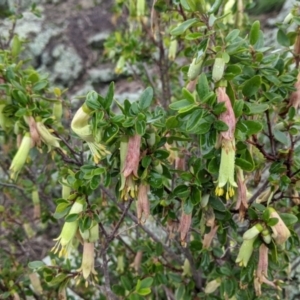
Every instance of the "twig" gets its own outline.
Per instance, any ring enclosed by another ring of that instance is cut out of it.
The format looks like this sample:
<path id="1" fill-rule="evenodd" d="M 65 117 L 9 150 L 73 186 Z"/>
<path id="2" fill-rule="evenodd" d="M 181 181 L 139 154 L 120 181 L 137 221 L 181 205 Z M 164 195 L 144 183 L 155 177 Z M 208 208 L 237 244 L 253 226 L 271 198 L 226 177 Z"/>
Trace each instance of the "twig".
<path id="1" fill-rule="evenodd" d="M 265 190 L 269 183 L 269 182 L 267 179 L 263 184 L 252 196 L 249 200 L 248 203 L 249 205 L 253 203 L 260 194 Z"/>
<path id="2" fill-rule="evenodd" d="M 267 122 L 269 136 L 271 148 L 273 156 L 275 156 L 276 153 L 275 148 L 274 138 L 272 130 L 270 118 L 269 113 L 267 110 L 265 113 L 266 114 Z"/>
<path id="3" fill-rule="evenodd" d="M 182 258 L 178 255 L 172 251 L 158 238 L 146 227 L 139 223 L 138 220 L 135 215 L 130 212 L 131 211 L 127 211 L 126 214 L 127 216 L 131 218 L 131 220 L 137 224 L 144 232 L 148 234 L 150 238 L 159 243 L 161 243 L 164 249 L 170 256 L 171 257 L 179 263 L 182 263 Z M 120 204 L 115 198 L 104 186 L 100 185 L 100 187 L 105 194 L 109 197 L 109 199 L 117 205 L 122 212 L 124 209 L 124 205 Z"/>

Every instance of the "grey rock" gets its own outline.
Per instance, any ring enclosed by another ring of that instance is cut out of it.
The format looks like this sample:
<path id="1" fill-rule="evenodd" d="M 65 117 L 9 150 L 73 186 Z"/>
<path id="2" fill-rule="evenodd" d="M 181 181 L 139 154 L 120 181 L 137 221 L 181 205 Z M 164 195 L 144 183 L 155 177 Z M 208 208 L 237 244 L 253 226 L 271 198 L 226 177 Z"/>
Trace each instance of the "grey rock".
<path id="1" fill-rule="evenodd" d="M 90 69 L 88 72 L 89 77 L 92 82 L 95 83 L 100 83 L 100 82 L 104 83 L 108 83 L 112 81 L 117 79 L 117 74 L 115 74 L 114 69 L 114 65 L 110 64 L 104 64 L 102 65 L 101 65 L 97 68 Z"/>

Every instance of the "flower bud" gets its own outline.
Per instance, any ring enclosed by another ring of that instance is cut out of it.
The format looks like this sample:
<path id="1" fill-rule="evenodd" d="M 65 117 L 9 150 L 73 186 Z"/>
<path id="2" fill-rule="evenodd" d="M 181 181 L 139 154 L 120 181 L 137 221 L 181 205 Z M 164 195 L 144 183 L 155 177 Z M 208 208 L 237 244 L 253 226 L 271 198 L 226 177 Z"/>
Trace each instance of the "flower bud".
<path id="1" fill-rule="evenodd" d="M 172 39 L 170 43 L 168 56 L 169 60 L 173 61 L 175 60 L 178 46 L 178 42 L 177 39 Z"/>
<path id="2" fill-rule="evenodd" d="M 10 177 L 12 180 L 16 180 L 18 176 L 19 173 L 23 167 L 25 163 L 32 145 L 32 140 L 29 133 L 26 133 L 22 139 L 20 146 L 12 161 L 10 168 L 9 167 L 10 173 Z"/>
<path id="3" fill-rule="evenodd" d="M 211 245 L 213 239 L 216 234 L 217 230 L 219 226 L 217 226 L 213 225 L 215 226 L 211 226 L 210 232 L 204 235 L 203 242 L 202 240 L 203 248 L 204 249 L 209 249 Z"/>
<path id="4" fill-rule="evenodd" d="M 38 133 L 39 133 L 42 140 L 47 146 L 48 147 L 48 151 L 49 153 L 52 149 L 53 148 L 61 148 L 59 143 L 60 139 L 51 134 L 49 130 L 41 121 L 38 121 L 36 124 Z"/>
<path id="5" fill-rule="evenodd" d="M 133 263 L 129 266 L 131 267 L 135 268 L 134 269 L 137 273 L 139 272 L 142 259 L 143 252 L 140 250 L 136 253 Z"/>
<path id="6" fill-rule="evenodd" d="M 115 71 L 116 74 L 121 74 L 124 70 L 125 62 L 125 58 L 122 54 L 118 60 L 114 71 Z"/>
<path id="7" fill-rule="evenodd" d="M 268 229 L 264 229 L 261 233 L 261 235 L 263 239 L 266 244 L 270 244 L 272 239 L 270 233 Z"/>
<path id="8" fill-rule="evenodd" d="M 144 224 L 146 221 L 150 213 L 150 205 L 148 197 L 149 187 L 149 185 L 140 184 L 138 192 L 137 209 L 137 216 L 140 223 Z M 143 216 L 143 220 L 142 218 Z"/>
<path id="9" fill-rule="evenodd" d="M 236 120 L 235 116 L 230 99 L 226 92 L 226 88 L 224 87 L 218 87 L 216 90 L 217 98 L 217 102 L 220 103 L 224 102 L 225 104 L 226 111 L 221 113 L 219 116 L 219 120 L 223 121 L 228 127 L 228 131 L 222 131 L 220 134 L 223 138 L 229 140 L 233 140 L 234 138 L 235 129 L 236 125 Z"/>
<path id="10" fill-rule="evenodd" d="M 262 232 L 263 228 L 261 224 L 259 223 L 256 224 L 245 232 L 243 235 L 243 239 L 245 240 L 249 240 L 254 238 L 256 237 Z"/>
<path id="11" fill-rule="evenodd" d="M 37 275 L 36 273 L 30 273 L 29 276 L 30 281 L 32 285 L 34 291 L 37 295 L 41 295 L 43 293 L 43 289 L 41 284 L 40 279 Z"/>
<path id="12" fill-rule="evenodd" d="M 62 101 L 60 100 L 56 101 L 55 101 L 53 105 L 53 109 L 52 112 L 54 117 L 57 122 L 61 122 L 61 120 L 63 112 Z"/>
<path id="13" fill-rule="evenodd" d="M 191 277 L 192 275 L 190 263 L 188 259 L 187 258 L 184 260 L 183 271 L 182 276 L 185 277 Z"/>
<path id="14" fill-rule="evenodd" d="M 41 212 L 40 209 L 40 201 L 38 191 L 39 190 L 35 189 L 32 192 L 32 200 L 34 207 L 34 211 L 33 218 L 34 220 L 39 219 L 40 219 Z"/>
<path id="15" fill-rule="evenodd" d="M 271 228 L 273 232 L 272 236 L 274 240 L 277 245 L 283 245 L 287 240 L 290 236 L 291 234 L 289 230 L 283 221 L 280 217 L 278 213 L 273 208 L 269 207 L 266 209 L 269 210 L 270 214 L 270 218 L 277 218 L 278 220 L 277 225 L 276 223 L 273 227 L 272 225 Z"/>
<path id="16" fill-rule="evenodd" d="M 258 278 L 260 283 L 261 282 L 263 281 L 263 277 L 267 277 L 268 269 L 268 248 L 265 244 L 261 244 L 260 248 L 259 249 L 259 257 L 258 266 L 256 271 L 256 275 Z"/>
<path id="17" fill-rule="evenodd" d="M 250 239 L 244 240 L 240 248 L 236 262 L 237 263 L 242 267 L 246 267 L 250 259 L 253 252 L 253 244 L 257 237 L 255 236 L 254 238 Z"/>
<path id="18" fill-rule="evenodd" d="M 206 294 L 210 294 L 215 292 L 219 287 L 221 284 L 221 279 L 219 278 L 216 279 L 211 281 L 207 283 L 205 288 L 204 291 Z"/>
<path id="19" fill-rule="evenodd" d="M 215 83 L 221 80 L 223 76 L 225 66 L 225 62 L 223 58 L 216 57 L 213 67 L 212 73 L 212 77 Z"/>
<path id="20" fill-rule="evenodd" d="M 192 81 L 196 79 L 198 75 L 200 75 L 202 68 L 202 66 L 204 59 L 202 56 L 197 62 L 197 60 L 195 57 L 189 67 L 187 76 L 188 76 L 189 81 Z"/>
<path id="21" fill-rule="evenodd" d="M 186 247 L 187 243 L 186 242 L 187 235 L 189 231 L 192 219 L 192 214 L 185 214 L 183 210 L 182 213 L 179 226 L 178 229 L 179 234 L 180 232 L 180 236 L 181 244 L 184 246 L 182 247 Z"/>
<path id="22" fill-rule="evenodd" d="M 123 272 L 124 274 L 124 257 L 123 255 L 119 255 L 117 258 L 117 266 L 116 270 L 117 272 L 122 274 Z"/>

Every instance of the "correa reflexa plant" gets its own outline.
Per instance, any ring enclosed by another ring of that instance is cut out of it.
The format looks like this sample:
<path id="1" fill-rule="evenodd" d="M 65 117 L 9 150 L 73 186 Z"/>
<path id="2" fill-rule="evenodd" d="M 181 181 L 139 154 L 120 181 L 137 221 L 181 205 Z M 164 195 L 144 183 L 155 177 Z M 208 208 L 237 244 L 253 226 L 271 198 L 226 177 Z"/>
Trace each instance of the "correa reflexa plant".
<path id="1" fill-rule="evenodd" d="M 291 299 L 289 280 L 294 259 L 299 255 L 298 223 L 300 196 L 300 119 L 299 115 L 300 97 L 299 61 L 300 49 L 300 11 L 297 4 L 278 27 L 276 44 L 266 44 L 260 22 L 246 15 L 251 1 L 203 0 L 181 0 L 165 1 L 125 0 L 115 2 L 114 18 L 122 16 L 121 26 L 106 40 L 104 54 L 106 59 L 116 63 L 115 72 L 129 76 L 145 86 L 138 100 L 126 99 L 123 103 L 115 96 L 114 83 L 110 84 L 105 95 L 90 90 L 75 108 L 71 105 L 65 91 L 51 85 L 46 78 L 21 59 L 23 44 L 17 35 L 8 37 L 0 52 L 1 199 L 0 206 L 0 281 L 1 299 L 68 299 L 70 288 L 84 299 L 224 299 L 228 300 L 253 299 Z M 43 260 L 49 254 L 50 260 Z"/>

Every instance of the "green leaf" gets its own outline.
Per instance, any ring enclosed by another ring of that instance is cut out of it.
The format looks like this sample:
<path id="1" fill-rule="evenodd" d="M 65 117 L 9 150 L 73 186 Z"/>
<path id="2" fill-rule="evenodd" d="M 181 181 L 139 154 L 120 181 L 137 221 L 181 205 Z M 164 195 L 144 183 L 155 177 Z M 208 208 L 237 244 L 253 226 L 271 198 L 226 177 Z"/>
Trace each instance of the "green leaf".
<path id="1" fill-rule="evenodd" d="M 142 288 L 144 289 L 140 289 L 136 292 L 140 295 L 143 296 L 149 295 L 151 293 L 151 289 L 149 288 Z"/>
<path id="2" fill-rule="evenodd" d="M 200 19 L 194 18 L 193 19 L 189 19 L 180 24 L 172 30 L 171 30 L 170 34 L 174 36 L 177 36 L 182 34 L 189 28 L 193 25 L 200 21 L 198 20 Z"/>
<path id="3" fill-rule="evenodd" d="M 151 105 L 153 98 L 153 91 L 152 87 L 147 87 L 143 92 L 141 96 L 140 95 L 139 106 L 141 110 L 146 110 Z"/>
<path id="4" fill-rule="evenodd" d="M 225 41 L 228 43 L 230 43 L 234 41 L 239 35 L 240 34 L 240 30 L 238 29 L 233 29 L 235 30 L 231 30 L 225 38 Z"/>
<path id="5" fill-rule="evenodd" d="M 227 131 L 229 128 L 227 124 L 220 120 L 216 120 L 213 124 L 214 128 L 218 131 Z"/>
<path id="6" fill-rule="evenodd" d="M 260 23 L 258 20 L 256 21 L 252 24 L 249 36 L 249 40 L 251 45 L 257 44 L 255 43 L 258 41 L 260 34 Z"/>
<path id="7" fill-rule="evenodd" d="M 243 120 L 245 121 L 241 121 L 247 128 L 247 135 L 250 136 L 259 132 L 263 129 L 263 124 L 262 126 L 261 122 L 249 120 Z"/>
<path id="8" fill-rule="evenodd" d="M 252 163 L 244 159 L 240 158 L 236 158 L 235 163 L 238 166 L 245 171 L 249 171 L 249 172 L 253 170 L 253 166 Z"/>
<path id="9" fill-rule="evenodd" d="M 170 109 L 174 110 L 178 110 L 183 109 L 187 107 L 193 106 L 193 104 L 191 104 L 191 102 L 186 99 L 182 99 L 184 100 L 181 100 L 174 102 L 169 105 Z"/>
<path id="10" fill-rule="evenodd" d="M 151 287 L 153 283 L 153 279 L 152 277 L 149 277 L 145 278 L 142 280 L 141 281 L 139 290 L 142 289 Z"/>
<path id="11" fill-rule="evenodd" d="M 182 92 L 184 99 L 188 100 L 192 105 L 195 101 L 193 94 L 189 92 L 185 87 L 184 89 L 183 87 Z"/>
<path id="12" fill-rule="evenodd" d="M 287 213 L 279 213 L 280 218 L 283 220 L 287 227 L 288 226 L 292 225 L 298 222 L 298 218 L 295 215 Z"/>
<path id="13" fill-rule="evenodd" d="M 221 212 L 225 212 L 226 210 L 226 208 L 223 202 L 218 198 L 214 196 L 210 196 L 210 197 L 208 202 L 210 206 L 211 204 L 211 208 L 212 207 L 216 210 Z"/>
<path id="14" fill-rule="evenodd" d="M 44 262 L 40 261 L 33 261 L 28 263 L 28 267 L 31 269 L 37 269 L 42 267 L 46 265 Z"/>
<path id="15" fill-rule="evenodd" d="M 190 187 L 186 185 L 182 184 L 180 185 L 179 185 L 174 189 L 172 194 L 175 196 L 182 198 L 187 197 L 190 193 Z"/>
<path id="16" fill-rule="evenodd" d="M 255 115 L 260 114 L 265 111 L 269 109 L 269 105 L 265 103 L 259 104 L 261 103 L 258 103 L 244 102 L 245 112 L 248 115 Z"/>
<path id="17" fill-rule="evenodd" d="M 198 123 L 197 121 L 197 126 L 195 127 L 198 127 L 194 129 L 195 133 L 200 134 L 200 135 L 203 134 L 207 133 L 210 129 L 211 127 L 211 123 L 207 121 L 207 119 L 203 118 L 205 119 L 200 119 Z"/>
<path id="18" fill-rule="evenodd" d="M 268 227 L 269 226 L 273 226 L 277 224 L 279 220 L 278 218 L 269 218 L 267 222 Z"/>
<path id="19" fill-rule="evenodd" d="M 186 125 L 186 130 L 188 131 L 192 131 L 195 127 L 199 126 L 197 125 L 201 120 L 202 115 L 203 117 L 203 110 L 199 109 L 194 110 L 188 119 Z"/>
<path id="20" fill-rule="evenodd" d="M 77 213 L 72 213 L 74 214 L 70 214 L 65 218 L 65 222 L 73 222 L 77 220 L 78 220 L 79 216 L 79 214 Z"/>
<path id="21" fill-rule="evenodd" d="M 261 76 L 257 75 L 253 77 L 245 82 L 243 87 L 242 90 L 243 94 L 247 97 L 250 97 L 256 94 L 261 85 Z"/>
<path id="22" fill-rule="evenodd" d="M 277 33 L 277 40 L 279 44 L 285 47 L 289 47 L 290 45 L 290 40 L 288 36 L 286 34 L 282 29 L 279 29 Z"/>
<path id="23" fill-rule="evenodd" d="M 201 73 L 201 75 L 199 77 L 198 82 L 196 87 L 198 95 L 199 95 L 200 100 L 203 100 L 210 92 L 210 90 L 206 75 L 204 74 L 206 73 Z"/>
<path id="24" fill-rule="evenodd" d="M 166 121 L 166 127 L 169 129 L 177 128 L 179 123 L 176 117 L 177 116 L 173 116 L 169 117 Z"/>
<path id="25" fill-rule="evenodd" d="M 242 73 L 242 68 L 237 65 L 228 65 L 225 70 L 224 74 L 224 78 L 227 80 L 231 80 L 237 76 Z"/>
<path id="26" fill-rule="evenodd" d="M 48 81 L 44 80 L 40 81 L 35 84 L 34 83 L 33 90 L 35 92 L 37 92 L 42 90 L 46 88 L 48 84 Z"/>
<path id="27" fill-rule="evenodd" d="M 111 82 L 108 89 L 105 99 L 105 102 L 104 100 L 103 105 L 104 109 L 108 110 L 110 107 L 112 103 L 114 96 L 114 82 Z"/>
<path id="28" fill-rule="evenodd" d="M 121 276 L 120 280 L 121 279 L 122 286 L 126 289 L 124 290 L 130 291 L 132 289 L 131 280 L 129 280 L 129 278 L 125 276 Z"/>
<path id="29" fill-rule="evenodd" d="M 290 141 L 286 134 L 285 133 L 280 131 L 276 129 L 273 130 L 274 137 L 276 140 L 285 145 L 288 146 L 290 145 Z"/>
<path id="30" fill-rule="evenodd" d="M 191 214 L 193 210 L 193 204 L 190 197 L 189 197 L 184 201 L 183 210 L 185 214 Z"/>
<path id="31" fill-rule="evenodd" d="M 143 136 L 145 134 L 146 128 L 146 122 L 144 121 L 137 121 L 135 124 L 135 129 L 137 134 Z"/>
<path id="32" fill-rule="evenodd" d="M 119 127 L 115 124 L 110 124 L 109 126 L 105 128 L 103 135 L 102 140 L 106 143 L 110 142 L 118 133 L 119 131 Z"/>
<path id="33" fill-rule="evenodd" d="M 246 103 L 242 100 L 236 100 L 234 103 L 234 108 L 233 106 L 234 113 L 236 118 L 238 118 L 242 115 L 243 111 L 244 103 Z"/>

